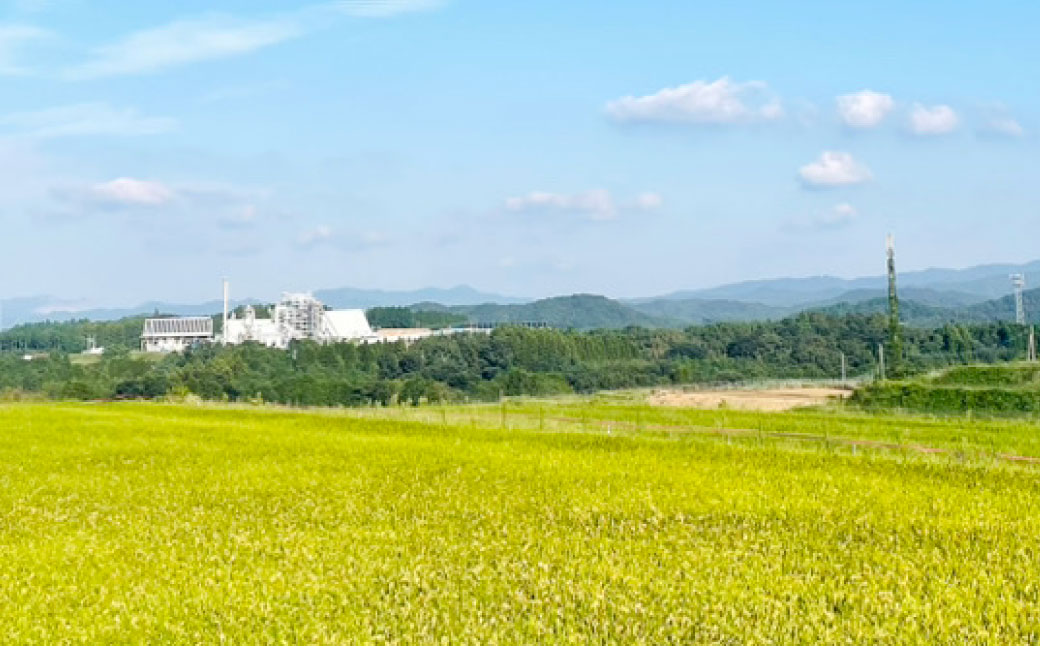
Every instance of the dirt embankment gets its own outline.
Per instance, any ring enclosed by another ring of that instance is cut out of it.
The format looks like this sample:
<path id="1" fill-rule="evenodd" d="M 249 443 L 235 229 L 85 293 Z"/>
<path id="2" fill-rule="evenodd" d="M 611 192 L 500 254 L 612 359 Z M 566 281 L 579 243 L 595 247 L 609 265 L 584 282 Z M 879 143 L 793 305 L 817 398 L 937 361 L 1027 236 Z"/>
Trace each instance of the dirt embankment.
<path id="1" fill-rule="evenodd" d="M 653 392 L 647 400 L 651 405 L 708 409 L 724 407 L 740 410 L 773 411 L 782 411 L 805 406 L 821 405 L 833 400 L 846 398 L 852 394 L 850 390 L 835 388 L 812 387 L 814 388 L 777 388 L 758 390 L 708 390 L 698 391 L 666 390 Z"/>

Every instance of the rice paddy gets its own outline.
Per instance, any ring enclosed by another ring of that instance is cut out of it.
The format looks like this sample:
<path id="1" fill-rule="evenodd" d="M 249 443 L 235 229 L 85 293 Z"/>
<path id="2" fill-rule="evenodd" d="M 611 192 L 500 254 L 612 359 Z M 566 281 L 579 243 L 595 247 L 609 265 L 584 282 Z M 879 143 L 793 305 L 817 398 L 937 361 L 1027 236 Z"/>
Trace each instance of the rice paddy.
<path id="1" fill-rule="evenodd" d="M 312 412 L 148 404 L 36 404 L 0 406 L 0 639 L 6 643 L 453 643 L 645 643 L 813 644 L 822 643 L 1040 643 L 1040 466 L 1019 458 L 1040 457 L 1039 426 L 1029 422 L 873 416 L 841 411 L 766 413 L 656 409 L 632 404 L 574 401 L 463 407 Z"/>

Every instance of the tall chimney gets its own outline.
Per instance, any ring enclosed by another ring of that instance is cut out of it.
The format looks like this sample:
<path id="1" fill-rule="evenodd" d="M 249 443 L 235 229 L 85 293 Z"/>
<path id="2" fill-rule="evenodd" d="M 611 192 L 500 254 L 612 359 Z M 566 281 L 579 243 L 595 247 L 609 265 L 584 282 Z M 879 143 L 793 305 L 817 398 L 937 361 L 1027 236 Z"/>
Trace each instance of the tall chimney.
<path id="1" fill-rule="evenodd" d="M 221 335 L 222 343 L 226 345 L 227 343 L 227 327 L 229 311 L 229 282 L 225 277 L 223 280 L 223 316 L 221 328 Z"/>

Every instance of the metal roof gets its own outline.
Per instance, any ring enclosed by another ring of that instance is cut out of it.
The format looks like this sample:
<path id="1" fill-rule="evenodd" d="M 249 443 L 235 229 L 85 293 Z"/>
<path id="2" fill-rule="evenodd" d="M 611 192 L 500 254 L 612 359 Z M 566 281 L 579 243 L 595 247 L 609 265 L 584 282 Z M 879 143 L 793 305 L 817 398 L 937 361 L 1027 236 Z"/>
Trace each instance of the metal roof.
<path id="1" fill-rule="evenodd" d="M 167 318 L 149 319 L 145 321 L 142 338 L 169 337 L 181 337 L 204 338 L 213 337 L 213 320 L 208 317 L 186 317 L 184 318 Z"/>
<path id="2" fill-rule="evenodd" d="M 324 312 L 324 327 L 322 331 L 324 339 L 330 341 L 363 339 L 374 336 L 364 310 L 356 309 L 352 310 L 333 310 Z"/>

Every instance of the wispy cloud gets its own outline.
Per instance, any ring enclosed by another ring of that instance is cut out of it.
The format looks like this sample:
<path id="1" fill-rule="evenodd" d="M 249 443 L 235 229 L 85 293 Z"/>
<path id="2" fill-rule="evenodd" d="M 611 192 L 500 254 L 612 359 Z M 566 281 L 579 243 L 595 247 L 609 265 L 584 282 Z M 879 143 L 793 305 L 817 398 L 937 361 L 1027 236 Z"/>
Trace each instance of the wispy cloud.
<path id="1" fill-rule="evenodd" d="M 683 85 L 662 89 L 655 93 L 643 96 L 627 96 L 608 102 L 606 109 L 607 115 L 618 122 L 635 123 L 666 123 L 712 125 L 723 125 L 772 121 L 782 118 L 784 111 L 778 99 L 769 90 L 766 84 L 758 81 L 734 82 L 726 76 L 714 81 L 699 80 Z"/>
<path id="2" fill-rule="evenodd" d="M 949 105 L 938 105 L 930 107 L 915 103 L 912 108 L 909 116 L 908 127 L 912 134 L 926 136 L 947 134 L 954 131 L 959 126 L 959 118 L 956 112 Z"/>
<path id="3" fill-rule="evenodd" d="M 993 134 L 1016 138 L 1024 136 L 1026 133 L 1025 129 L 1017 120 L 1010 116 L 1004 115 L 1002 116 L 996 116 L 988 120 L 983 127 L 983 131 L 988 134 Z"/>
<path id="4" fill-rule="evenodd" d="M 598 221 L 606 221 L 616 219 L 621 211 L 649 211 L 659 209 L 663 204 L 663 198 L 656 193 L 648 192 L 639 195 L 631 201 L 618 204 L 610 192 L 603 189 L 596 189 L 580 193 L 566 194 L 538 191 L 532 192 L 526 195 L 508 198 L 505 203 L 505 210 L 516 213 L 568 213 L 582 215 L 591 220 Z"/>
<path id="5" fill-rule="evenodd" d="M 646 192 L 637 196 L 629 207 L 638 210 L 655 210 L 661 208 L 665 202 L 660 194 L 652 192 Z"/>
<path id="6" fill-rule="evenodd" d="M 334 236 L 332 228 L 326 225 L 321 225 L 301 232 L 297 239 L 297 246 L 304 248 L 310 248 L 322 243 L 328 242 L 332 240 Z"/>
<path id="7" fill-rule="evenodd" d="M 539 191 L 535 191 L 523 196 L 511 197 L 506 200 L 505 206 L 508 211 L 515 212 L 566 212 L 583 214 L 595 220 L 608 220 L 616 217 L 616 208 L 612 197 L 608 191 L 601 189 L 597 189 L 577 194 L 563 194 Z"/>
<path id="8" fill-rule="evenodd" d="M 19 12 L 26 13 L 35 13 L 44 11 L 52 8 L 56 5 L 60 4 L 63 0 L 13 0 L 12 4 L 14 9 Z"/>
<path id="9" fill-rule="evenodd" d="M 303 25 L 292 17 L 265 20 L 245 21 L 225 16 L 213 16 L 177 21 L 163 26 L 137 31 L 114 43 L 96 48 L 84 63 L 66 69 L 65 76 L 71 79 L 81 80 L 124 75 L 146 74 L 181 65 L 242 55 L 298 37 L 304 32 Z"/>
<path id="10" fill-rule="evenodd" d="M 257 223 L 259 218 L 259 213 L 257 207 L 252 204 L 248 204 L 234 208 L 227 212 L 218 219 L 218 224 L 222 227 L 228 229 L 238 229 L 254 227 Z"/>
<path id="11" fill-rule="evenodd" d="M 844 124 L 851 128 L 864 129 L 873 128 L 879 125 L 893 108 L 895 104 L 893 99 L 890 95 L 869 90 L 865 90 L 855 93 L 839 96 L 836 100 L 839 117 Z"/>
<path id="12" fill-rule="evenodd" d="M 858 212 L 856 208 L 847 203 L 840 203 L 814 218 L 813 223 L 817 228 L 828 229 L 843 228 L 853 223 L 858 217 Z"/>
<path id="13" fill-rule="evenodd" d="M 869 169 L 855 160 L 851 154 L 845 152 L 823 151 L 819 159 L 799 168 L 799 174 L 804 186 L 811 188 L 824 188 L 846 186 L 858 184 L 868 181 L 872 176 Z"/>
<path id="14" fill-rule="evenodd" d="M 0 24 L 0 75 L 14 76 L 27 74 L 31 71 L 22 62 L 24 51 L 31 44 L 46 40 L 51 37 L 50 32 L 34 26 L 17 24 Z"/>
<path id="15" fill-rule="evenodd" d="M 197 100 L 198 104 L 206 105 L 228 101 L 240 101 L 246 99 L 253 99 L 259 96 L 285 91 L 292 86 L 286 80 L 271 80 L 259 83 L 236 85 L 227 85 L 215 89 L 201 96 Z"/>
<path id="16" fill-rule="evenodd" d="M 374 18 L 391 17 L 403 14 L 435 10 L 441 8 L 446 4 L 445 0 L 342 0 L 333 4 L 343 12 L 353 16 Z"/>
<path id="17" fill-rule="evenodd" d="M 10 114 L 0 116 L 0 127 L 5 127 L 11 135 L 41 138 L 100 135 L 132 136 L 157 134 L 169 131 L 176 127 L 177 123 L 173 118 L 145 116 L 133 107 L 117 108 L 104 103 L 85 103 Z"/>
<path id="18" fill-rule="evenodd" d="M 115 179 L 91 183 L 53 186 L 48 192 L 57 205 L 47 213 L 52 216 L 58 215 L 63 219 L 74 219 L 101 213 L 159 214 L 163 217 L 172 219 L 199 218 L 200 226 L 210 221 L 223 230 L 242 230 L 256 227 L 261 222 L 261 208 L 257 205 L 266 199 L 266 191 L 209 183 L 193 183 L 173 184 L 158 180 L 129 177 L 120 177 Z"/>
<path id="19" fill-rule="evenodd" d="M 387 18 L 407 13 L 437 9 L 445 4 L 439 0 L 341 0 L 334 2 L 312 5 L 299 10 L 262 19 L 244 19 L 222 14 L 214 14 L 175 21 L 168 24 L 144 29 L 129 34 L 115 42 L 94 48 L 83 63 L 64 69 L 64 76 L 75 81 L 116 76 L 149 74 L 184 65 L 239 56 L 282 43 L 326 27 L 336 14 L 364 18 Z"/>
<path id="20" fill-rule="evenodd" d="M 167 205 L 175 199 L 176 195 L 174 191 L 160 182 L 124 177 L 90 186 L 82 193 L 82 197 L 101 206 L 114 207 L 155 207 Z"/>
<path id="21" fill-rule="evenodd" d="M 390 238 L 383 233 L 376 231 L 367 231 L 346 233 L 338 231 L 327 225 L 321 225 L 302 231 L 296 241 L 296 246 L 302 249 L 310 249 L 321 246 L 328 246 L 350 252 L 360 252 L 383 246 L 390 243 Z"/>
<path id="22" fill-rule="evenodd" d="M 827 231 L 847 228 L 856 222 L 860 216 L 858 210 L 849 203 L 839 203 L 826 210 L 808 217 L 794 218 L 784 223 L 780 230 L 792 233 L 820 231 Z"/>
<path id="23" fill-rule="evenodd" d="M 1021 138 L 1027 134 L 1026 128 L 1019 122 L 1003 104 L 995 103 L 982 106 L 978 114 L 980 122 L 977 128 L 979 134 L 985 136 L 1008 138 Z"/>

